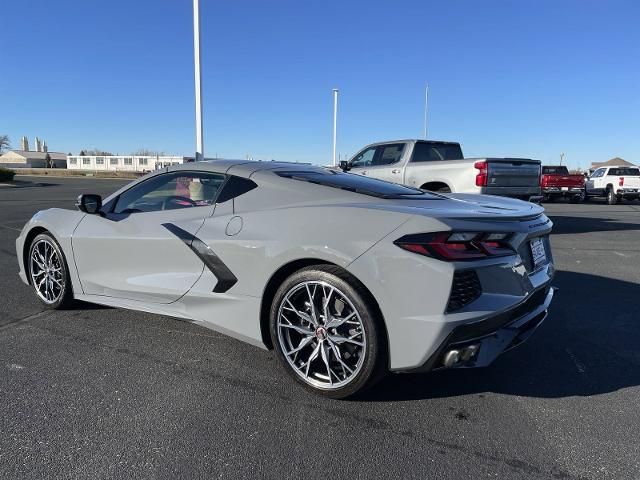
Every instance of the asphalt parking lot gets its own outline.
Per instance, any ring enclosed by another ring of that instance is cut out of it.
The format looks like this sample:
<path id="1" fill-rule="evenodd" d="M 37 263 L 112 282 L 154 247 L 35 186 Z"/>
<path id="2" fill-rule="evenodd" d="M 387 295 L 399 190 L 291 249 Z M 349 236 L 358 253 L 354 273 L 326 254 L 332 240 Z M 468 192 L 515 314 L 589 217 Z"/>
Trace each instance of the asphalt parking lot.
<path id="1" fill-rule="evenodd" d="M 23 224 L 40 208 L 71 207 L 79 192 L 107 194 L 125 183 L 117 180 L 20 177 L 22 186 L 0 189 L 0 478 L 303 478 L 499 478 L 624 479 L 640 478 L 640 347 L 640 201 L 610 207 L 600 201 L 577 205 L 562 203 L 545 205 L 555 224 L 552 243 L 557 269 L 556 285 L 560 288 L 547 321 L 525 346 L 507 353 L 488 369 L 390 376 L 359 401 L 333 401 L 317 397 L 296 386 L 275 361 L 274 355 L 197 326 L 166 317 L 82 304 L 70 311 L 44 311 L 29 288 L 18 279 L 14 242 Z"/>

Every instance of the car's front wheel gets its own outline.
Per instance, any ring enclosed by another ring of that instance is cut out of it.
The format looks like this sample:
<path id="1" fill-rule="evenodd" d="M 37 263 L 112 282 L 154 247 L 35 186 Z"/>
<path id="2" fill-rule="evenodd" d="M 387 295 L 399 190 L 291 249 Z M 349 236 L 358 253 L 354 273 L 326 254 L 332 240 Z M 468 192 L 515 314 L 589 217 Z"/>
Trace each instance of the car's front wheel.
<path id="1" fill-rule="evenodd" d="M 312 390 L 333 398 L 345 398 L 356 394 L 373 385 L 385 371 L 383 341 L 379 315 L 371 304 L 370 297 L 360 282 L 338 267 L 328 266 L 312 266 L 298 271 L 285 280 L 276 293 L 270 313 L 270 327 L 272 340 L 278 356 L 285 368 L 296 380 Z"/>
<path id="2" fill-rule="evenodd" d="M 49 233 L 43 233 L 36 236 L 31 243 L 27 262 L 30 281 L 38 297 L 45 306 L 54 309 L 63 308 L 69 306 L 73 300 L 72 288 L 66 262 L 61 249 L 55 239 Z"/>

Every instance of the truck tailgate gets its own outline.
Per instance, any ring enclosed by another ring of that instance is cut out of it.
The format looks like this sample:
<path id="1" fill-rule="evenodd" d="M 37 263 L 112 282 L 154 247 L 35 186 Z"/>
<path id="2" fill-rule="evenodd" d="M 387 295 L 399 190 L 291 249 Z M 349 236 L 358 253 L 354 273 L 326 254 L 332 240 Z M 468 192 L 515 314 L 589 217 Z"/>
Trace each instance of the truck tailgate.
<path id="1" fill-rule="evenodd" d="M 548 174 L 543 176 L 542 185 L 548 187 L 582 187 L 584 183 L 584 175 L 554 175 Z"/>
<path id="2" fill-rule="evenodd" d="M 620 188 L 629 189 L 640 189 L 640 177 L 638 176 L 624 176 L 620 178 L 624 178 L 622 187 L 618 187 Z M 619 181 L 618 184 L 620 183 Z"/>
<path id="3" fill-rule="evenodd" d="M 488 170 L 487 187 L 535 187 L 539 186 L 540 182 L 541 162 L 537 160 L 510 158 L 487 158 Z"/>

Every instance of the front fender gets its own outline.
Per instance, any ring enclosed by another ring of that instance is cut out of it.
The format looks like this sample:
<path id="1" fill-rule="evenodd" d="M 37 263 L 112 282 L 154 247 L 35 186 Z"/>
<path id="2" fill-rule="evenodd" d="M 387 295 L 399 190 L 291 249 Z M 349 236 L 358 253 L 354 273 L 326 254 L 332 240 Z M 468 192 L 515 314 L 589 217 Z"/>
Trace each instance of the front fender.
<path id="1" fill-rule="evenodd" d="M 19 270 L 19 276 L 24 283 L 30 284 L 25 263 L 26 252 L 33 237 L 39 233 L 46 230 L 54 237 L 60 246 L 65 257 L 74 292 L 82 293 L 82 291 L 72 249 L 71 240 L 73 233 L 80 222 L 86 214 L 82 212 L 57 208 L 43 210 L 38 212 L 25 224 L 20 234 L 16 240 L 16 252 L 18 260 Z"/>

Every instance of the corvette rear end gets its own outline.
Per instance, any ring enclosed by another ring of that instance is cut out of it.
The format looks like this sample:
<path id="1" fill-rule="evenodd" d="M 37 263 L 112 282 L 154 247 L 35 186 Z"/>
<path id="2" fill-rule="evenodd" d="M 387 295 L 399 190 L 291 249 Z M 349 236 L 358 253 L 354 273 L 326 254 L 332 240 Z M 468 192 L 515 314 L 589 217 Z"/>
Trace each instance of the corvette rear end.
<path id="1" fill-rule="evenodd" d="M 370 286 L 378 300 L 387 320 L 390 354 L 390 370 L 395 371 L 425 371 L 443 368 L 477 367 L 489 365 L 497 356 L 527 339 L 546 317 L 554 292 L 550 284 L 554 274 L 553 260 L 549 240 L 552 224 L 538 206 L 520 201 L 468 195 L 450 195 L 449 205 L 417 215 L 348 267 L 356 276 L 375 278 L 375 272 L 385 272 L 385 276 Z M 393 283 L 399 285 L 392 295 L 385 294 Z"/>

